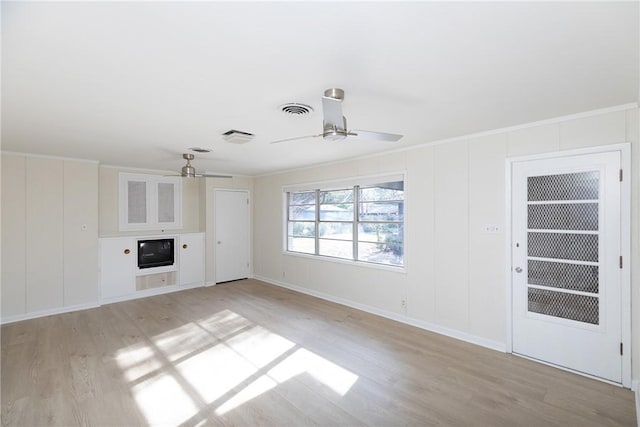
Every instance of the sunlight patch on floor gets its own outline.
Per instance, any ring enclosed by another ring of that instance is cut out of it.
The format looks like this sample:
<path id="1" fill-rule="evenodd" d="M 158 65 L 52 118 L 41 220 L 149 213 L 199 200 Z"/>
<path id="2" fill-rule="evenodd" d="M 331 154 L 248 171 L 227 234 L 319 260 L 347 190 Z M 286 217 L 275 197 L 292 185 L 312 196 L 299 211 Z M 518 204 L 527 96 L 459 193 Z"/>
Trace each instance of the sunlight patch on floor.
<path id="1" fill-rule="evenodd" d="M 150 425 L 179 425 L 191 417 L 198 412 L 198 408 L 192 399 L 175 379 L 168 374 L 160 374 L 135 385 L 131 390 L 138 406 Z"/>
<path id="2" fill-rule="evenodd" d="M 296 344 L 278 335 L 273 333 L 261 326 L 257 325 L 231 338 L 226 341 L 227 345 L 255 366 L 261 368 L 265 366 L 287 351 L 295 346 Z"/>
<path id="3" fill-rule="evenodd" d="M 124 376 L 127 381 L 132 382 L 142 377 L 159 369 L 163 365 L 155 356 L 153 349 L 146 345 L 140 343 L 118 351 L 115 357 L 117 364 L 124 373 Z"/>
<path id="4" fill-rule="evenodd" d="M 206 403 L 210 403 L 221 397 L 243 381 L 257 372 L 258 368 L 224 344 L 219 344 L 180 363 L 176 367 L 179 373 L 202 398 Z"/>
<path id="5" fill-rule="evenodd" d="M 215 343 L 217 341 L 209 333 L 194 323 L 189 323 L 165 332 L 154 337 L 153 341 L 156 346 L 170 361 L 174 361 L 193 353 L 199 349 Z"/>
<path id="6" fill-rule="evenodd" d="M 263 375 L 226 401 L 226 402 L 216 409 L 215 414 L 222 415 L 246 403 L 268 391 L 278 386 L 277 382 L 265 375 Z"/>
<path id="7" fill-rule="evenodd" d="M 199 326 L 206 330 L 218 339 L 223 340 L 232 335 L 244 329 L 256 325 L 244 317 L 239 315 L 231 310 L 225 309 L 207 318 L 197 322 Z"/>
<path id="8" fill-rule="evenodd" d="M 322 357 L 303 348 L 298 350 L 268 372 L 268 375 L 279 383 L 282 383 L 294 377 L 303 373 L 307 373 L 321 383 L 327 386 L 341 396 L 345 395 L 357 380 L 358 376 Z"/>
<path id="9" fill-rule="evenodd" d="M 116 360 L 126 379 L 132 383 L 132 392 L 140 409 L 150 424 L 180 424 L 188 420 L 209 405 L 216 407 L 215 414 L 222 415 L 303 374 L 316 381 L 315 386 L 328 388 L 343 397 L 358 379 L 357 375 L 277 334 L 229 310 L 223 310 L 208 318 L 197 322 L 188 323 L 154 336 L 150 342 L 135 344 L 116 353 Z"/>

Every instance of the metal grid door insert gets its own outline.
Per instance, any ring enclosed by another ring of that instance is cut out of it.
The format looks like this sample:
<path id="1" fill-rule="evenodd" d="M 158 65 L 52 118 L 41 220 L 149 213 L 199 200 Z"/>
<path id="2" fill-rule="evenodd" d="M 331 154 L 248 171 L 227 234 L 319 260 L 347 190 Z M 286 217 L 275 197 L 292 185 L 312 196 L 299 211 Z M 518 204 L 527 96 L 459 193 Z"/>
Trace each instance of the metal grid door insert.
<path id="1" fill-rule="evenodd" d="M 600 324 L 599 248 L 600 210 L 600 171 L 587 171 L 527 177 L 527 302 L 528 312 L 595 325 Z"/>

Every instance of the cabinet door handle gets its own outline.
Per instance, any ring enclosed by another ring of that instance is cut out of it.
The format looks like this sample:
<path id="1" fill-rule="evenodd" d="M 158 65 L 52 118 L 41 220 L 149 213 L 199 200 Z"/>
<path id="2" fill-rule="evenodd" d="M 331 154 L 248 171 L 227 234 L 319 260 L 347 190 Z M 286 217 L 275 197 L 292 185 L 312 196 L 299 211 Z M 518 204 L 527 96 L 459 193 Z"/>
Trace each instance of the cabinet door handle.
<path id="1" fill-rule="evenodd" d="M 187 244 L 183 244 L 182 247 L 183 249 L 187 249 L 188 247 L 188 245 Z"/>
<path id="2" fill-rule="evenodd" d="M 131 252 L 130 249 L 125 249 L 124 252 L 124 254 L 128 254 L 127 255 Z"/>

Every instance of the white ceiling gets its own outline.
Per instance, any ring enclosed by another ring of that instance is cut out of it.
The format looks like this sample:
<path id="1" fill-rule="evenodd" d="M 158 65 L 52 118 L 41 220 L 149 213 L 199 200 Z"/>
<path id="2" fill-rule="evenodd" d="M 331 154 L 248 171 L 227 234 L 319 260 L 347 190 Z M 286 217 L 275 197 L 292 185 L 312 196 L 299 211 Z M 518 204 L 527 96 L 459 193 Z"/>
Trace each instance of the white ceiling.
<path id="1" fill-rule="evenodd" d="M 639 67 L 639 14 L 637 2 L 504 3 L 372 2 L 305 2 L 285 3 L 263 2 L 107 2 L 2 2 L 2 150 L 98 160 L 106 164 L 166 170 L 179 168 L 183 163 L 179 154 L 194 146 L 209 147 L 213 152 L 196 156 L 195 166 L 199 170 L 252 175 L 359 156 L 509 126 L 638 101 Z M 324 142 L 320 138 L 272 145 L 272 140 L 320 133 L 322 125 L 321 95 L 326 88 L 340 87 L 346 92 L 343 110 L 351 127 L 406 135 L 400 142 Z M 313 105 L 316 113 L 307 117 L 288 117 L 277 108 L 288 101 Z M 220 134 L 232 128 L 256 134 L 255 140 L 243 145 L 225 143 Z"/>

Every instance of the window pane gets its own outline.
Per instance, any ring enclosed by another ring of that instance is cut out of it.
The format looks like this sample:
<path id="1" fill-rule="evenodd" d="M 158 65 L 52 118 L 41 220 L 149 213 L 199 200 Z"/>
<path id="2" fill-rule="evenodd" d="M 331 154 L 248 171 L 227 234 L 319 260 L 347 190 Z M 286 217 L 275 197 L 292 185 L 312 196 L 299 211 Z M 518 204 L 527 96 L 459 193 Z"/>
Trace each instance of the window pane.
<path id="1" fill-rule="evenodd" d="M 396 181 L 398 182 L 393 182 L 377 184 L 375 186 L 363 188 L 360 189 L 360 201 L 364 202 L 371 201 L 399 201 L 404 200 L 404 181 Z"/>
<path id="2" fill-rule="evenodd" d="M 321 191 L 320 194 L 320 204 L 330 204 L 353 203 L 353 189 L 343 189 L 345 190 Z"/>
<path id="3" fill-rule="evenodd" d="M 315 238 L 292 237 L 288 237 L 288 250 L 293 252 L 297 252 L 313 254 L 315 253 Z"/>
<path id="4" fill-rule="evenodd" d="M 362 221 L 403 221 L 404 217 L 404 201 L 399 201 L 395 202 L 375 202 L 359 203 L 359 219 Z"/>
<path id="5" fill-rule="evenodd" d="M 358 231 L 358 260 L 377 263 L 395 265 L 403 265 L 403 226 L 400 224 L 359 224 Z"/>
<path id="6" fill-rule="evenodd" d="M 353 203 L 343 203 L 338 205 L 330 204 L 320 204 L 320 221 L 326 221 L 336 220 L 353 221 Z"/>
<path id="7" fill-rule="evenodd" d="M 289 222 L 288 227 L 288 236 L 307 237 L 315 237 L 315 222 Z"/>
<path id="8" fill-rule="evenodd" d="M 320 239 L 319 240 L 319 254 L 322 255 L 346 259 L 353 259 L 353 245 L 351 241 L 350 241 Z"/>
<path id="9" fill-rule="evenodd" d="M 384 223 L 360 223 L 358 226 L 358 242 L 368 242 L 381 243 L 398 241 L 402 242 L 402 224 Z"/>
<path id="10" fill-rule="evenodd" d="M 289 193 L 289 204 L 292 205 L 311 204 L 315 204 L 315 191 L 310 192 L 305 192 Z"/>
<path id="11" fill-rule="evenodd" d="M 304 220 L 315 221 L 315 205 L 302 205 L 298 206 L 289 206 L 289 220 Z"/>
<path id="12" fill-rule="evenodd" d="M 319 224 L 319 236 L 325 238 L 344 240 L 347 240 L 351 241 L 353 238 L 353 227 L 352 223 L 327 222 L 323 222 Z"/>
<path id="13" fill-rule="evenodd" d="M 403 266 L 403 254 L 401 245 L 366 243 L 358 242 L 358 260 L 367 262 L 390 265 Z"/>

